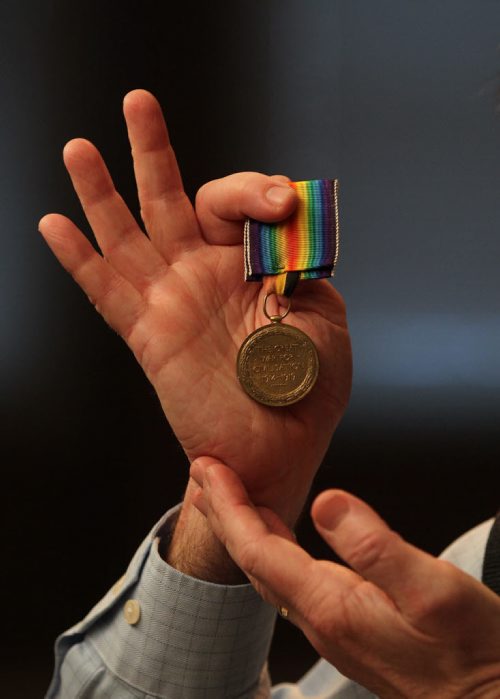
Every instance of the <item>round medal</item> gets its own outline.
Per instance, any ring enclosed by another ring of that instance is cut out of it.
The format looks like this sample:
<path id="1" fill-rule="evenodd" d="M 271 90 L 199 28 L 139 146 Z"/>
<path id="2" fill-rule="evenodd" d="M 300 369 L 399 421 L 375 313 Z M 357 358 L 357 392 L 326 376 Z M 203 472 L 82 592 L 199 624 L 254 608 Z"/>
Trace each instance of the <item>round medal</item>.
<path id="1" fill-rule="evenodd" d="M 316 348 L 308 336 L 297 328 L 277 322 L 258 329 L 248 336 L 239 350 L 237 361 L 237 373 L 241 384 L 248 395 L 258 402 L 270 406 L 287 406 L 297 402 L 307 395 L 314 385 L 318 376 L 319 364 Z"/>

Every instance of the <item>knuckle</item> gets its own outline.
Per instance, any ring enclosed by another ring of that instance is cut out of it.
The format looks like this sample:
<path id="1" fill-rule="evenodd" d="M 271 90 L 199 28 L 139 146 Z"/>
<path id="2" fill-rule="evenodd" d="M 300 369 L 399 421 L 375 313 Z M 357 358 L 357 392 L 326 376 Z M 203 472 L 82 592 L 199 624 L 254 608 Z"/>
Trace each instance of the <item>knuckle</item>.
<path id="1" fill-rule="evenodd" d="M 241 177 L 235 182 L 239 199 L 243 203 L 251 202 L 253 203 L 255 199 L 262 191 L 262 186 L 267 179 L 265 175 L 259 175 L 256 173 L 241 173 Z"/>
<path id="2" fill-rule="evenodd" d="M 212 180 L 201 186 L 196 195 L 195 200 L 195 208 L 202 211 L 210 208 L 215 201 L 219 208 L 221 204 L 233 201 L 233 209 L 235 203 L 240 206 L 246 202 L 254 200 L 259 188 L 259 184 L 266 179 L 266 176 L 259 173 L 249 172 L 238 172 L 222 178 Z"/>
<path id="3" fill-rule="evenodd" d="M 397 543 L 401 540 L 398 534 L 392 531 L 382 530 L 371 531 L 354 544 L 347 557 L 348 562 L 355 569 L 361 571 L 367 571 L 377 563 L 390 559 L 392 551 Z"/>

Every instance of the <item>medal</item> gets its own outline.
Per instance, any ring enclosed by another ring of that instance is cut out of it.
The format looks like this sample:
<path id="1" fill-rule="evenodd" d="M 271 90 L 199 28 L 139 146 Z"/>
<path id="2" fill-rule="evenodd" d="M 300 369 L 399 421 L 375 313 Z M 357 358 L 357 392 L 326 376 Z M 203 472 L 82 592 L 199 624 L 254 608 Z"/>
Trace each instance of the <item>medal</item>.
<path id="1" fill-rule="evenodd" d="M 267 310 L 268 297 L 274 294 L 289 298 L 300 279 L 317 279 L 333 275 L 338 255 L 338 220 L 337 181 L 323 180 L 289 183 L 296 190 L 298 201 L 296 212 L 285 221 L 272 225 L 248 219 L 245 224 L 244 237 L 245 281 L 264 281 L 266 292 L 263 311 L 271 323 L 256 330 L 247 337 L 240 348 L 237 359 L 237 375 L 243 388 L 251 398 L 267 406 L 284 407 L 298 402 L 312 390 L 319 372 L 318 354 L 312 340 L 300 330 L 282 322 L 290 311 L 291 301 L 282 315 L 270 315 Z"/>
<path id="2" fill-rule="evenodd" d="M 319 363 L 316 348 L 308 336 L 296 328 L 282 323 L 283 318 L 288 314 L 289 308 L 282 316 L 268 316 L 266 307 L 268 293 L 264 302 L 264 312 L 271 321 L 269 325 L 259 328 L 248 336 L 240 348 L 237 359 L 237 372 L 239 380 L 248 395 L 262 404 L 281 407 L 290 405 L 302 399 L 313 387 L 318 375 Z"/>

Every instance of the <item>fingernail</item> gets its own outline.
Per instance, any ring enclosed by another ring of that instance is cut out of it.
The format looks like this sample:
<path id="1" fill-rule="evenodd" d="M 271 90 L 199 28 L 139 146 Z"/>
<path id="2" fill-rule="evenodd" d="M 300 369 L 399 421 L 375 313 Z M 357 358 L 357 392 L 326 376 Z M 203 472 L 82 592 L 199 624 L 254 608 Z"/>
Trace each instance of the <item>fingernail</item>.
<path id="1" fill-rule="evenodd" d="M 292 190 L 286 185 L 282 186 L 274 186 L 267 190 L 266 195 L 269 202 L 276 206 L 276 205 L 281 206 L 291 199 L 290 198 L 293 194 Z"/>
<path id="2" fill-rule="evenodd" d="M 337 494 L 332 496 L 315 512 L 315 519 L 317 524 L 321 527 L 327 530 L 332 531 L 339 525 L 346 515 L 349 509 L 349 502 L 342 494 Z"/>

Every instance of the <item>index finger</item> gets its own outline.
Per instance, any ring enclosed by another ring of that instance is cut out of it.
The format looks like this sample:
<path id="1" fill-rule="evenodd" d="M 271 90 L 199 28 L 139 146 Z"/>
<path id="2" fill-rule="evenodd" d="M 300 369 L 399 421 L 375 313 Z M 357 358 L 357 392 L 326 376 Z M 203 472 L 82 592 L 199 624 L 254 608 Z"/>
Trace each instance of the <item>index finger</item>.
<path id="1" fill-rule="evenodd" d="M 219 463 L 212 464 L 204 469 L 203 492 L 208 520 L 213 530 L 237 565 L 252 579 L 258 582 L 258 590 L 266 600 L 275 605 L 283 605 L 291 610 L 290 619 L 303 628 L 310 625 L 312 611 L 322 608 L 327 604 L 333 607 L 338 599 L 358 582 L 358 576 L 351 571 L 335 564 L 318 562 L 296 543 L 276 534 L 271 530 L 250 501 L 240 480 L 233 470 Z"/>

